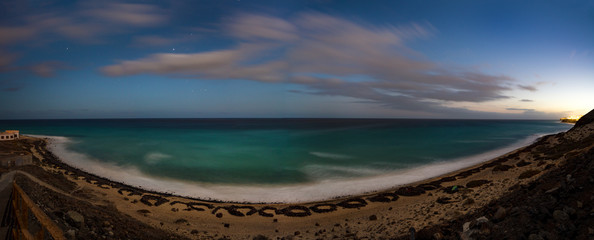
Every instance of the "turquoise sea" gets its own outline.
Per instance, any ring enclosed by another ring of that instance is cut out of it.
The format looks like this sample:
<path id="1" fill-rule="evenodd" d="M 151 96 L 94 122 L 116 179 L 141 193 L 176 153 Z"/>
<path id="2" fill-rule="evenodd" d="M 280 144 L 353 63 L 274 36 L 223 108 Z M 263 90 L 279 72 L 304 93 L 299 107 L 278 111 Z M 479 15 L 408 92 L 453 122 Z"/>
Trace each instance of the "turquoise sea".
<path id="1" fill-rule="evenodd" d="M 200 198 L 233 201 L 270 202 L 293 202 L 318 200 L 382 189 L 431 177 L 484 161 L 530 143 L 542 135 L 568 130 L 572 126 L 553 121 L 513 120 L 424 120 L 402 119 L 123 119 L 103 120 L 38 120 L 0 121 L 0 130 L 17 129 L 26 135 L 51 136 L 50 149 L 65 162 L 88 171 L 133 185 L 155 190 Z"/>

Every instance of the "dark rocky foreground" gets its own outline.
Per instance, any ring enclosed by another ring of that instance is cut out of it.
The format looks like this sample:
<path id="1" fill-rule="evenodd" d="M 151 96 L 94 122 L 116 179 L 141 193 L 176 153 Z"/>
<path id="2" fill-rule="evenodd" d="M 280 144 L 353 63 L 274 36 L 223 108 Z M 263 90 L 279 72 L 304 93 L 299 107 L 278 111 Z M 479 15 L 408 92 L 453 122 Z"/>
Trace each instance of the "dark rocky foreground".
<path id="1" fill-rule="evenodd" d="M 570 135 L 581 135 L 586 132 L 583 128 L 594 128 L 594 110 L 582 118 L 567 134 L 561 133 L 556 136 L 563 141 L 558 149 L 542 149 L 534 148 L 530 151 L 541 151 L 547 156 L 564 155 L 566 162 L 548 172 L 529 184 L 517 185 L 501 198 L 474 212 L 442 224 L 431 226 L 427 226 L 417 231 L 411 229 L 411 236 L 404 236 L 399 239 L 518 239 L 541 240 L 570 239 L 594 239 L 594 134 L 577 139 L 571 139 Z M 577 148 L 583 150 L 578 154 L 574 153 Z M 547 141 L 546 137 L 540 141 Z"/>

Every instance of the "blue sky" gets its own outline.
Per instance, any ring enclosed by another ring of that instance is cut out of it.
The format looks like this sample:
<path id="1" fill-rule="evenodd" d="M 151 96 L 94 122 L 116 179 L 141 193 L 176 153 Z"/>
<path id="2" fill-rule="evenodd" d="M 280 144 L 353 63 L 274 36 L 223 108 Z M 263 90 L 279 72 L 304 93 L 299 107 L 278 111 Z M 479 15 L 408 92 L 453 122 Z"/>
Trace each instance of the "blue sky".
<path id="1" fill-rule="evenodd" d="M 594 106 L 594 1 L 246 1 L 8 1 L 2 0 L 0 10 L 0 119 L 191 117 L 340 117 L 375 118 L 484 118 L 553 119 L 568 115 L 584 114 Z"/>

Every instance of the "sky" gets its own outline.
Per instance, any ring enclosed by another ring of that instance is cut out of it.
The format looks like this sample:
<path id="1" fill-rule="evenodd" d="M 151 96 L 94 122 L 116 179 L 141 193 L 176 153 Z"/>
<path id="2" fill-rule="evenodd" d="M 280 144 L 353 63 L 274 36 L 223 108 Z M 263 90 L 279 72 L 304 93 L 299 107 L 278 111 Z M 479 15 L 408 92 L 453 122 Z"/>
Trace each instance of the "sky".
<path id="1" fill-rule="evenodd" d="M 0 0 L 0 119 L 143 118 L 435 118 L 476 119 L 556 119 L 570 115 L 586 114 L 594 106 L 594 0 L 536 1 L 355 1 L 307 0 L 265 1 L 234 0 L 118 1 L 44 1 Z"/>

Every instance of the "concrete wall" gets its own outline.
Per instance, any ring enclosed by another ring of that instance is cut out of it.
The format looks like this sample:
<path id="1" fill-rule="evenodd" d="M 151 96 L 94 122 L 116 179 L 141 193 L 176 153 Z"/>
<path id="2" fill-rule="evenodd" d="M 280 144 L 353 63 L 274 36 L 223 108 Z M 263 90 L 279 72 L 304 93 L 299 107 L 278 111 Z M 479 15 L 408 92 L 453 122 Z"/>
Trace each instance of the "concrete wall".
<path id="1" fill-rule="evenodd" d="M 9 167 L 26 165 L 33 164 L 32 155 L 30 154 L 26 154 L 22 155 L 18 154 L 4 154 L 0 155 L 0 166 L 9 168 Z"/>

